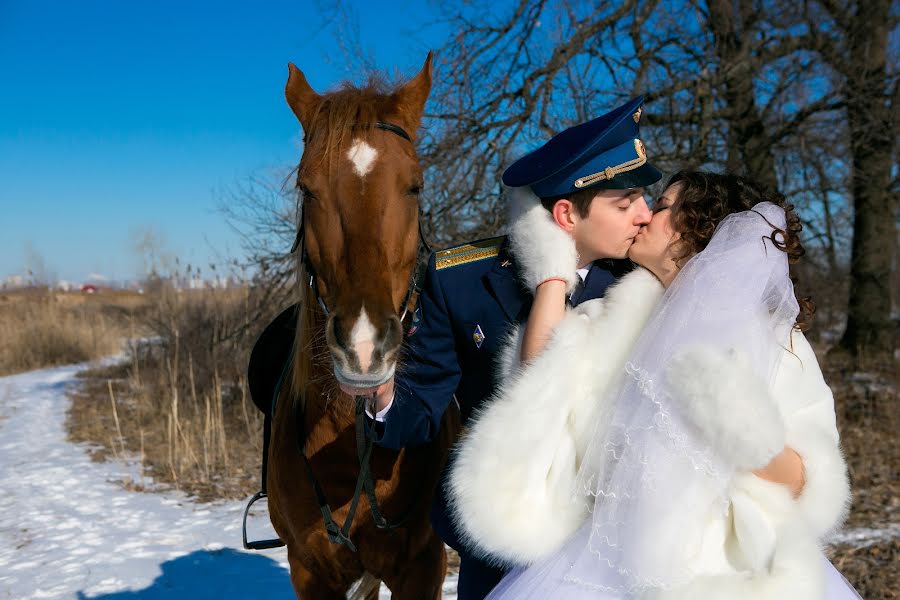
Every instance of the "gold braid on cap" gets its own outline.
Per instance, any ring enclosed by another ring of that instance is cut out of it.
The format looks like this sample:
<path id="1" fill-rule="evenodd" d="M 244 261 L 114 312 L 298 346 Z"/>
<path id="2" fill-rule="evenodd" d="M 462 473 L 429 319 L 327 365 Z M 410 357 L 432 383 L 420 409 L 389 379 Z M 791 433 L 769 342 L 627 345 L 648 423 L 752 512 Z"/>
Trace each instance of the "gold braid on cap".
<path id="1" fill-rule="evenodd" d="M 645 164 L 647 160 L 644 144 L 638 139 L 634 139 L 634 146 L 638 157 L 615 166 L 610 166 L 601 171 L 578 178 L 574 183 L 575 188 L 581 188 L 598 182 L 604 180 L 609 180 L 621 173 L 633 170 Z"/>

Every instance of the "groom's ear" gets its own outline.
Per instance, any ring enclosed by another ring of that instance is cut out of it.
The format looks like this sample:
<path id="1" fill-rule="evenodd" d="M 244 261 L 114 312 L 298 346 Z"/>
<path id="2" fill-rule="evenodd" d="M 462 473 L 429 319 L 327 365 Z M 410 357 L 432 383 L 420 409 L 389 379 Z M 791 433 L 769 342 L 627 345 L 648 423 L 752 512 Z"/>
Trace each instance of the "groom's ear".
<path id="1" fill-rule="evenodd" d="M 578 217 L 575 205 L 570 199 L 558 199 L 550 211 L 553 218 L 559 226 L 569 233 L 572 232 L 577 222 Z"/>

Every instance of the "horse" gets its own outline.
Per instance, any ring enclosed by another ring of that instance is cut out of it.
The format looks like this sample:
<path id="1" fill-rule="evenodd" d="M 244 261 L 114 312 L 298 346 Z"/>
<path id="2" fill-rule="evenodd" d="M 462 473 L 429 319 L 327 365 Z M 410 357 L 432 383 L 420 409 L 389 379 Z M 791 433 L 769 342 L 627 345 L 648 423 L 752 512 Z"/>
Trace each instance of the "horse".
<path id="1" fill-rule="evenodd" d="M 298 599 L 344 598 L 355 582 L 358 597 L 376 598 L 382 581 L 397 600 L 439 598 L 447 564 L 444 545 L 431 527 L 428 514 L 432 496 L 456 432 L 448 410 L 441 435 L 429 444 L 399 451 L 373 446 L 367 430 L 373 423 L 362 416 L 362 401 L 341 392 L 340 385 L 371 389 L 391 379 L 396 369 L 404 335 L 404 322 L 414 301 L 413 287 L 420 239 L 418 198 L 424 178 L 414 144 L 431 87 L 432 57 L 430 52 L 418 75 L 391 90 L 377 79 L 357 88 L 349 84 L 320 96 L 291 62 L 285 96 L 304 132 L 304 146 L 295 181 L 302 198 L 297 271 L 301 287 L 293 349 L 275 398 L 267 476 L 270 520 L 287 547 L 291 581 Z M 364 474 L 371 474 L 372 487 L 361 484 Z"/>

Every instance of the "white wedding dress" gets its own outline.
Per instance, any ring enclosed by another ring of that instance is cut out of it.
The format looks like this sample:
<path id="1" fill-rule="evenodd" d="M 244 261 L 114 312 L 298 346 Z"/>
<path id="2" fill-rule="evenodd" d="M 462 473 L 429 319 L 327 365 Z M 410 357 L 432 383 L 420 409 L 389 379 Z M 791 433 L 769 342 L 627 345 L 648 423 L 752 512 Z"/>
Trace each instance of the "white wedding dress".
<path id="1" fill-rule="evenodd" d="M 847 471 L 839 447 L 832 397 L 806 339 L 791 327 L 798 311 L 784 253 L 771 246 L 771 223 L 784 223 L 784 212 L 765 202 L 724 220 L 707 248 L 688 262 L 666 293 L 642 268 L 626 277 L 603 298 L 583 304 L 567 315 L 542 353 L 526 367 L 512 365 L 518 349 L 515 336 L 508 345 L 505 381 L 493 401 L 474 419 L 458 447 L 449 483 L 458 528 L 473 550 L 513 568 L 488 598 L 492 599 L 776 600 L 840 600 L 860 597 L 821 553 L 821 539 L 841 523 L 849 501 Z M 787 488 L 752 475 L 786 445 L 803 458 L 806 482 L 799 497 L 793 498 Z"/>

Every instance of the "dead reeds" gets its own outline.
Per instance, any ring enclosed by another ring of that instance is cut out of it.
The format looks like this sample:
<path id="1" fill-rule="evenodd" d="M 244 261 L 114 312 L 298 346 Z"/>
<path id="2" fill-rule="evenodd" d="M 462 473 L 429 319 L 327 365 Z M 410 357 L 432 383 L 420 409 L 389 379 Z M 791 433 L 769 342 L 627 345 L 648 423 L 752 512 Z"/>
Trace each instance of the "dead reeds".
<path id="1" fill-rule="evenodd" d="M 77 440 L 89 440 L 103 445 L 108 453 L 117 454 L 124 448 L 133 456 L 140 455 L 143 467 L 157 485 L 168 485 L 208 500 L 225 497 L 243 497 L 257 489 L 262 445 L 262 415 L 250 404 L 245 372 L 250 350 L 261 328 L 268 322 L 265 317 L 248 324 L 248 317 L 267 312 L 258 306 L 259 296 L 250 288 L 230 289 L 177 290 L 169 286 L 161 286 L 148 296 L 148 305 L 140 324 L 155 335 L 131 344 L 128 362 L 115 370 L 107 369 L 86 373 L 84 389 L 75 395 L 70 418 L 70 435 Z M 104 410 L 95 397 L 102 381 L 106 397 Z M 106 422 L 105 435 L 97 437 L 93 422 Z M 124 439 L 124 446 L 114 443 L 114 435 Z M 268 314 L 284 307 L 274 305 Z"/>
<path id="2" fill-rule="evenodd" d="M 127 336 L 134 313 L 128 302 L 122 302 L 122 294 L 114 298 L 87 297 L 77 293 L 66 293 L 39 288 L 0 294 L 0 376 L 46 367 L 87 361 L 116 353 Z"/>

